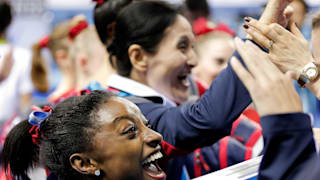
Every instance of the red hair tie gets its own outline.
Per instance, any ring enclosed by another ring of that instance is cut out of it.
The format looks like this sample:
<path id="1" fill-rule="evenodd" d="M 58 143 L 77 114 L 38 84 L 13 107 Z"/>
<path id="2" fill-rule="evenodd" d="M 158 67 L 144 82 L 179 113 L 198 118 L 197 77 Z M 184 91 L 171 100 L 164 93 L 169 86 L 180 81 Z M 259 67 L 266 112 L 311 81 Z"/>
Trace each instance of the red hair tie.
<path id="1" fill-rule="evenodd" d="M 210 32 L 216 32 L 218 31 L 226 33 L 231 35 L 232 36 L 236 35 L 235 34 L 235 32 L 228 26 L 222 23 L 217 24 L 216 26 L 214 25 L 209 21 L 206 18 L 202 17 L 200 18 L 199 18 L 193 23 L 192 27 L 194 32 L 196 36 L 200 36 L 206 34 Z"/>
<path id="2" fill-rule="evenodd" d="M 78 24 L 72 27 L 71 28 L 69 31 L 69 37 L 72 41 L 80 32 L 88 27 L 88 23 L 85 21 L 80 21 Z"/>
<path id="3" fill-rule="evenodd" d="M 93 2 L 97 2 L 98 6 L 99 5 L 104 3 L 104 0 L 92 0 Z"/>
<path id="4" fill-rule="evenodd" d="M 40 127 L 38 126 L 32 126 L 32 127 L 29 131 L 30 134 L 32 138 L 32 142 L 36 145 L 39 145 L 39 141 L 38 140 L 40 137 L 40 129 L 39 131 Z"/>
<path id="5" fill-rule="evenodd" d="M 50 40 L 49 36 L 46 36 L 42 38 L 39 42 L 39 44 L 40 48 L 44 48 L 48 47 L 49 40 Z"/>

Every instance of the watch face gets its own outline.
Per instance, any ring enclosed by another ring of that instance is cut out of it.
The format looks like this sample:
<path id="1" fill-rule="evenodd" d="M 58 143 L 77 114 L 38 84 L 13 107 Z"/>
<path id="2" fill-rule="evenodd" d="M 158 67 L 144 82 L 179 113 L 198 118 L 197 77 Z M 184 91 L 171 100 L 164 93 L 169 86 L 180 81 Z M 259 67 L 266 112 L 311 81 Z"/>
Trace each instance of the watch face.
<path id="1" fill-rule="evenodd" d="M 317 75 L 317 70 L 315 69 L 308 69 L 306 73 L 307 77 L 312 79 L 313 78 Z"/>
<path id="2" fill-rule="evenodd" d="M 319 75 L 319 71 L 316 65 L 312 62 L 309 63 L 304 67 L 300 76 L 302 75 L 303 76 L 307 79 L 308 79 L 309 83 L 311 81 L 315 81 L 313 80 L 317 79 L 318 75 Z"/>

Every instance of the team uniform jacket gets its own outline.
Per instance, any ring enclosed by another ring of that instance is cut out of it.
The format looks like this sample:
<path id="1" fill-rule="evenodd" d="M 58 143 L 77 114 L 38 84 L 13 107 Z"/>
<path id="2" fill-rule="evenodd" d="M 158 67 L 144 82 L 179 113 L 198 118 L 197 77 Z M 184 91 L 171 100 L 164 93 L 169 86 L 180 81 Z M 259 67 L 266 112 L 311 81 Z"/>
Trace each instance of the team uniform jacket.
<path id="1" fill-rule="evenodd" d="M 197 148 L 212 145 L 220 139 L 230 134 L 233 122 L 237 119 L 243 110 L 248 106 L 251 101 L 251 99 L 247 90 L 229 65 L 215 80 L 205 94 L 196 103 L 185 105 L 178 107 L 174 106 L 172 102 L 163 97 L 156 99 L 162 95 L 149 93 L 149 95 L 144 95 L 143 98 L 154 98 L 153 102 L 146 102 L 136 103 L 146 118 L 148 119 L 152 129 L 162 134 L 164 138 L 163 149 L 167 156 L 171 157 L 177 155 L 184 151 L 188 151 L 191 152 Z M 128 84 L 133 80 L 127 79 L 126 83 L 119 83 L 111 78 L 107 85 L 112 88 L 122 90 L 121 93 L 133 94 L 139 97 L 138 93 L 127 92 L 123 91 L 124 88 L 120 87 Z M 133 91 L 139 92 L 139 87 L 133 87 L 129 85 Z M 155 103 L 154 100 L 161 101 L 163 103 Z"/>
<path id="2" fill-rule="evenodd" d="M 196 149 L 201 147 L 210 146 L 231 133 L 232 124 L 239 116 L 247 106 L 251 103 L 251 99 L 249 93 L 230 66 L 229 64 L 226 69 L 222 71 L 202 97 L 195 103 L 176 107 L 175 103 L 167 99 L 152 89 L 136 82 L 130 79 L 118 76 L 112 76 L 107 83 L 111 91 L 116 92 L 118 96 L 126 97 L 132 95 L 138 97 L 142 97 L 150 101 L 141 100 L 139 103 L 139 99 L 134 102 L 140 109 L 150 124 L 152 129 L 162 134 L 164 141 L 162 141 L 162 149 L 167 158 L 179 157 L 190 153 Z M 238 54 L 237 57 L 241 59 Z"/>
<path id="3" fill-rule="evenodd" d="M 300 113 L 291 113 L 293 114 L 272 115 L 261 117 L 261 123 L 263 130 L 263 135 L 265 144 L 264 151 L 264 156 L 261 163 L 258 178 L 262 180 L 277 180 L 281 179 L 294 180 L 320 180 L 320 161 L 313 135 L 310 117 L 306 114 Z"/>

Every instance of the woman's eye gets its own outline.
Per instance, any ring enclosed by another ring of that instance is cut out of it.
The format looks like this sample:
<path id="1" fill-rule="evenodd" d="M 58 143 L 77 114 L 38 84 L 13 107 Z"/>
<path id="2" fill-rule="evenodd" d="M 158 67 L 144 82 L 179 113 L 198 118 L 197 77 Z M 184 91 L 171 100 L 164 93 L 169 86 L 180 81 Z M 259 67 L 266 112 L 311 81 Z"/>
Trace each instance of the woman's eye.
<path id="1" fill-rule="evenodd" d="M 217 64 L 219 65 L 223 65 L 226 61 L 226 60 L 222 58 L 217 58 L 219 59 L 216 59 Z"/>
<path id="2" fill-rule="evenodd" d="M 186 44 L 181 44 L 177 47 L 182 51 L 185 52 L 188 47 Z"/>
<path id="3" fill-rule="evenodd" d="M 135 133 L 137 131 L 137 127 L 134 125 L 130 127 L 125 130 L 122 134 L 126 134 Z"/>

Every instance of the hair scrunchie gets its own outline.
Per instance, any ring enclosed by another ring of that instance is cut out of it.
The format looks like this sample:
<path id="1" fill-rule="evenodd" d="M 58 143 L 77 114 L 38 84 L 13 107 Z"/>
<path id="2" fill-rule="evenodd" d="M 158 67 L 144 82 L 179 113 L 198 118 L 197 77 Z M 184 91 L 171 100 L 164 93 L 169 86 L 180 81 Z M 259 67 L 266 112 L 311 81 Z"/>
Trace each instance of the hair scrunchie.
<path id="1" fill-rule="evenodd" d="M 93 2 L 97 2 L 98 6 L 99 5 L 104 3 L 104 0 L 92 0 Z"/>
<path id="2" fill-rule="evenodd" d="M 50 41 L 50 37 L 48 36 L 43 37 L 39 42 L 39 45 L 41 49 L 44 48 L 48 47 L 49 41 Z"/>
<path id="3" fill-rule="evenodd" d="M 33 105 L 32 109 L 35 110 L 31 112 L 29 116 L 28 122 L 32 125 L 33 125 L 29 132 L 30 133 L 32 138 L 32 142 L 35 144 L 38 144 L 38 140 L 40 137 L 40 132 L 41 126 L 44 122 L 50 115 L 52 111 L 52 108 L 49 106 L 45 106 L 41 109 L 42 108 L 34 107 Z"/>
<path id="4" fill-rule="evenodd" d="M 72 40 L 82 31 L 88 27 L 88 23 L 85 21 L 80 21 L 78 24 L 70 28 L 69 33 L 69 38 Z"/>

